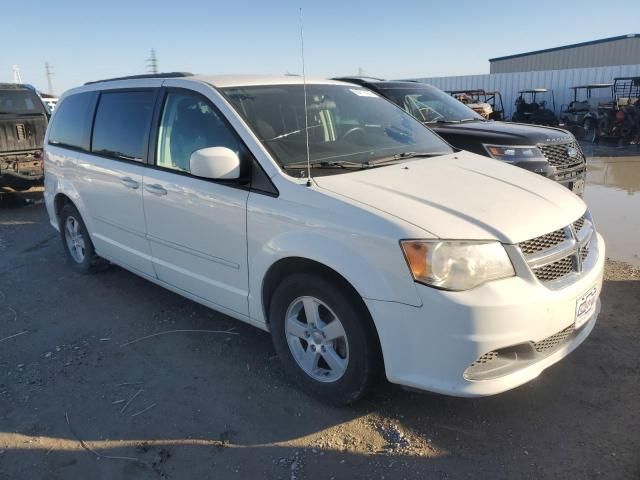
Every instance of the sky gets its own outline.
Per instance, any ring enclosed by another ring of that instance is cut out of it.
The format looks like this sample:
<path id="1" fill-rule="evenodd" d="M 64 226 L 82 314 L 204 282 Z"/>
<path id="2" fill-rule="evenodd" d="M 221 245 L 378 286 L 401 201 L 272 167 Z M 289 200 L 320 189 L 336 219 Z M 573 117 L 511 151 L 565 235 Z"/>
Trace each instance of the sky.
<path id="1" fill-rule="evenodd" d="M 250 1 L 181 0 L 177 1 L 117 0 L 98 2 L 83 0 L 16 1 L 0 0 L 0 10 L 3 40 L 0 44 L 0 83 L 13 80 L 13 65 L 19 65 L 23 81 L 47 92 L 44 62 L 54 65 L 53 87 L 56 94 L 90 80 L 144 73 L 151 49 L 155 47 L 160 71 L 185 71 L 204 74 L 233 73 L 301 73 L 299 8 L 303 9 L 306 72 L 308 76 L 326 77 L 362 73 L 388 79 L 488 73 L 490 58 L 631 33 L 640 33 L 636 0 L 574 1 L 459 0 L 446 2 L 422 0 L 349 2 L 344 0 Z"/>

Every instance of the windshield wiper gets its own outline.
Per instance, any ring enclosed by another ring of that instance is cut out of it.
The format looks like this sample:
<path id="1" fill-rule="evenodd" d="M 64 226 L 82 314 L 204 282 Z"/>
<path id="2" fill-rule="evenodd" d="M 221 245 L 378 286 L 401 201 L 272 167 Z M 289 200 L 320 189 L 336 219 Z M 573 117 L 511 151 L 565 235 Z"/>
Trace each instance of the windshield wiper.
<path id="1" fill-rule="evenodd" d="M 390 157 L 383 158 L 372 160 L 365 162 L 365 165 L 370 166 L 377 166 L 394 163 L 414 158 L 427 158 L 445 155 L 452 152 L 404 152 Z"/>
<path id="2" fill-rule="evenodd" d="M 423 122 L 426 124 L 453 124 L 460 123 L 460 121 L 456 120 L 448 120 L 442 119 L 438 119 L 436 120 Z"/>
<path id="3" fill-rule="evenodd" d="M 365 164 L 359 162 L 341 161 L 321 161 L 317 162 L 311 162 L 310 165 L 312 169 L 323 168 L 366 168 L 368 164 Z M 307 164 L 306 160 L 302 162 L 298 162 L 286 164 L 284 166 L 285 169 L 307 168 Z"/>
<path id="4" fill-rule="evenodd" d="M 400 162 L 408 159 L 419 158 L 427 158 L 445 155 L 452 152 L 404 152 L 391 156 L 362 162 L 340 161 L 329 161 L 311 162 L 311 169 L 326 168 L 341 168 L 362 169 L 385 165 Z M 283 165 L 285 169 L 307 168 L 307 162 L 297 162 Z"/>

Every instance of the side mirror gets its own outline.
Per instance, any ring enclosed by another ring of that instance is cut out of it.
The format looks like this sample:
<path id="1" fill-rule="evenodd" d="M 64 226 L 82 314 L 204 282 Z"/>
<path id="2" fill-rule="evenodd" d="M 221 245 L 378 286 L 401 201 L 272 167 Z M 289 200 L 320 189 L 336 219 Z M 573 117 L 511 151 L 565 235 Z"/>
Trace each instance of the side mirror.
<path id="1" fill-rule="evenodd" d="M 208 147 L 193 152 L 190 157 L 190 173 L 195 176 L 212 179 L 225 180 L 240 179 L 240 160 L 238 155 L 233 151 L 225 147 Z"/>

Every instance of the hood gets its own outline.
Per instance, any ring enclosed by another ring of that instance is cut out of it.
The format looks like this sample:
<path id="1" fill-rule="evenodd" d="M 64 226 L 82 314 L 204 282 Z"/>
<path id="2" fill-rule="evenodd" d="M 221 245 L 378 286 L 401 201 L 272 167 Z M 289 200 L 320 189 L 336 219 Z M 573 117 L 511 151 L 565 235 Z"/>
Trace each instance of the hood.
<path id="1" fill-rule="evenodd" d="M 558 143 L 574 141 L 574 137 L 568 132 L 561 129 L 523 124 L 491 121 L 477 121 L 454 124 L 428 124 L 429 128 L 444 136 L 451 135 L 461 136 L 462 135 L 482 138 L 483 143 L 487 143 L 491 142 L 503 145 L 531 145 L 549 143 Z"/>
<path id="2" fill-rule="evenodd" d="M 336 175 L 314 178 L 319 187 L 368 205 L 412 224 L 439 238 L 481 240 L 495 239 L 507 243 L 517 243 L 550 232 L 567 225 L 579 218 L 587 208 L 584 202 L 561 185 L 523 169 L 467 152 L 461 152 L 439 157 L 414 160 L 399 164 Z"/>

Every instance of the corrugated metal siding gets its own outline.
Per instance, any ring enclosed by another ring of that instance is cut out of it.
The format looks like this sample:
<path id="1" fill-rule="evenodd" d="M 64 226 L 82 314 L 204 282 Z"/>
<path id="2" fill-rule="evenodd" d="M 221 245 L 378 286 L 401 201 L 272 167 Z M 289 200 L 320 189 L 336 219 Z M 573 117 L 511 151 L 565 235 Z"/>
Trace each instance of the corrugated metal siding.
<path id="1" fill-rule="evenodd" d="M 525 72 L 460 76 L 423 78 L 419 78 L 415 80 L 433 85 L 444 91 L 470 89 L 499 90 L 502 95 L 506 114 L 509 118 L 513 114 L 515 100 L 520 90 L 531 88 L 548 88 L 554 90 L 556 109 L 558 115 L 562 105 L 567 104 L 572 100 L 572 92 L 568 87 L 592 83 L 611 83 L 615 77 L 640 76 L 640 63 L 636 65 L 627 65 L 608 67 Z M 548 106 L 551 109 L 551 101 Z"/>
<path id="2" fill-rule="evenodd" d="M 511 58 L 499 59 L 490 61 L 490 73 L 505 73 L 554 70 L 597 67 L 617 65 L 627 65 L 640 64 L 640 37 L 630 37 L 601 43 L 538 53 L 533 53 Z"/>

